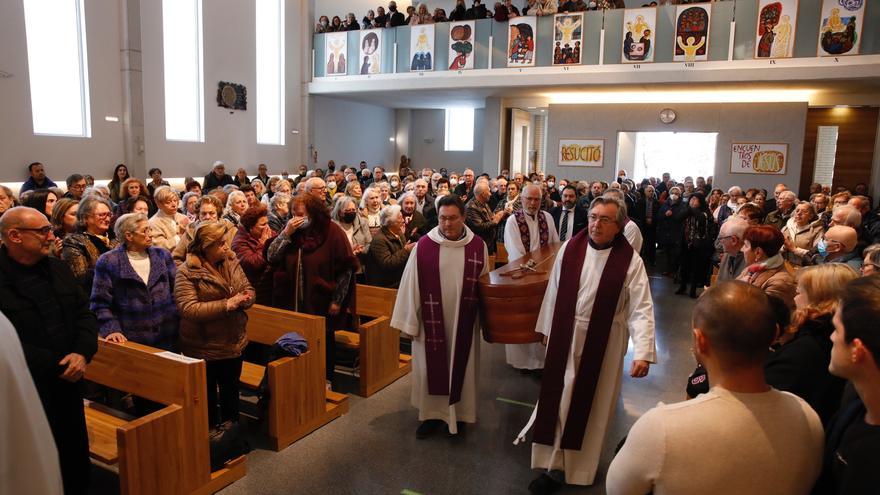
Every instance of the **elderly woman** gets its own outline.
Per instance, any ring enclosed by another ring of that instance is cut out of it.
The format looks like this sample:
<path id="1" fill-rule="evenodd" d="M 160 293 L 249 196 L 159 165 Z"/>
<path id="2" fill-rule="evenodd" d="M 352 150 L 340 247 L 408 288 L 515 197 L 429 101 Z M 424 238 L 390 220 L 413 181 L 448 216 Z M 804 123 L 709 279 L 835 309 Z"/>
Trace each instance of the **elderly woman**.
<path id="1" fill-rule="evenodd" d="M 248 176 L 246 170 L 243 168 L 238 168 L 234 177 L 233 178 L 233 183 L 239 187 L 252 183 Z"/>
<path id="2" fill-rule="evenodd" d="M 34 190 L 23 202 L 25 206 L 38 210 L 45 215 L 47 219 L 50 219 L 53 211 L 54 206 L 60 196 L 55 193 L 47 189 Z"/>
<path id="3" fill-rule="evenodd" d="M 744 235 L 744 243 L 742 249 L 747 267 L 737 279 L 761 288 L 769 296 L 779 298 L 789 308 L 795 308 L 794 298 L 796 290 L 796 284 L 791 274 L 787 271 L 780 250 L 785 242 L 782 232 L 773 226 L 763 225 L 748 228 Z"/>
<path id="4" fill-rule="evenodd" d="M 275 237 L 276 233 L 268 225 L 268 210 L 263 204 L 248 208 L 242 216 L 234 238 L 232 242 L 232 249 L 236 255 L 246 276 L 256 291 L 256 301 L 260 304 L 267 304 L 271 302 L 271 283 L 268 266 L 264 254 L 266 242 Z"/>
<path id="5" fill-rule="evenodd" d="M 290 218 L 289 204 L 290 200 L 290 195 L 286 193 L 281 193 L 273 196 L 270 202 L 269 207 L 268 222 L 269 228 L 275 232 L 279 232 L 284 229 L 287 222 Z"/>
<path id="6" fill-rule="evenodd" d="M 168 186 L 161 186 L 155 190 L 155 201 L 158 207 L 157 213 L 150 218 L 149 222 L 153 232 L 152 245 L 171 251 L 177 246 L 189 222 L 187 217 L 177 211 L 180 200 L 178 194 Z"/>
<path id="7" fill-rule="evenodd" d="M 259 199 L 263 197 L 266 192 L 266 188 L 264 184 L 261 180 L 255 180 L 250 183 L 253 188 L 255 197 Z"/>
<path id="8" fill-rule="evenodd" d="M 79 201 L 71 198 L 63 198 L 55 203 L 50 220 L 53 226 L 53 232 L 55 236 L 55 242 L 51 254 L 56 257 L 60 256 L 63 240 L 67 235 L 76 232 L 77 214 Z"/>
<path id="9" fill-rule="evenodd" d="M 299 194 L 291 200 L 291 209 L 293 216 L 267 249 L 267 261 L 277 268 L 273 281 L 272 306 L 326 317 L 326 379 L 332 380 L 335 365 L 335 330 L 347 327 L 347 315 L 353 310 L 355 285 L 354 273 L 358 270 L 359 265 L 343 230 L 331 220 L 323 201 L 309 194 Z"/>
<path id="10" fill-rule="evenodd" d="M 397 204 L 397 202 L 391 194 L 391 188 L 388 182 L 384 181 L 378 184 L 380 192 L 380 199 L 383 206 L 392 205 Z"/>
<path id="11" fill-rule="evenodd" d="M 796 266 L 804 266 L 809 264 L 811 250 L 816 247 L 824 232 L 823 224 L 816 213 L 815 208 L 811 203 L 804 201 L 797 205 L 793 213 L 782 230 L 784 237 L 783 255 L 788 262 Z"/>
<path id="12" fill-rule="evenodd" d="M 224 212 L 223 218 L 229 221 L 233 226 L 237 227 L 240 221 L 240 217 L 248 209 L 248 202 L 245 193 L 238 191 L 234 191 L 229 194 Z"/>
<path id="13" fill-rule="evenodd" d="M 793 393 L 808 402 L 826 424 L 839 407 L 845 380 L 831 376 L 828 370 L 832 346 L 830 337 L 834 330 L 832 319 L 837 306 L 839 291 L 849 282 L 858 277 L 857 272 L 847 265 L 837 263 L 804 268 L 797 272 L 797 295 L 793 298 L 796 306 L 791 326 L 780 333 L 772 352 L 765 362 L 766 382 L 776 389 Z"/>
<path id="14" fill-rule="evenodd" d="M 225 239 L 231 227 L 222 222 L 204 222 L 197 227 L 187 250 L 186 262 L 180 266 L 175 279 L 174 296 L 181 316 L 180 333 L 180 348 L 185 355 L 206 360 L 207 400 L 210 426 L 227 421 L 237 422 L 239 417 L 239 398 L 238 387 L 242 366 L 241 354 L 247 343 L 246 333 L 247 315 L 245 310 L 254 303 L 254 291 L 235 256 Z"/>
<path id="15" fill-rule="evenodd" d="M 379 188 L 375 187 L 369 187 L 364 193 L 360 202 L 360 206 L 362 213 L 366 219 L 367 225 L 370 230 L 371 235 L 375 235 L 379 230 L 381 226 L 379 218 L 379 215 L 382 208 L 381 195 Z"/>
<path id="16" fill-rule="evenodd" d="M 176 247 L 172 251 L 172 256 L 175 262 L 178 266 L 186 260 L 187 250 L 194 236 L 195 230 L 199 224 L 207 222 L 218 222 L 222 223 L 228 227 L 225 239 L 228 247 L 230 247 L 236 231 L 236 228 L 227 220 L 218 217 L 222 209 L 222 203 L 215 197 L 209 194 L 200 198 L 198 204 L 199 218 L 197 222 L 189 224 Z"/>
<path id="17" fill-rule="evenodd" d="M 356 201 L 360 202 L 362 198 L 363 192 L 361 185 L 357 180 L 353 180 L 348 183 L 345 188 L 345 196 L 353 197 Z"/>
<path id="18" fill-rule="evenodd" d="M 197 193 L 193 192 L 187 192 L 183 196 L 180 207 L 180 212 L 187 217 L 190 222 L 194 222 L 198 220 L 198 201 L 201 196 Z"/>
<path id="19" fill-rule="evenodd" d="M 366 274 L 368 283 L 372 285 L 397 289 L 410 253 L 416 244 L 408 241 L 404 238 L 404 228 L 403 217 L 400 205 L 391 205 L 382 210 L 380 217 L 382 227 L 373 239 L 371 245 L 371 249 L 367 258 Z"/>
<path id="20" fill-rule="evenodd" d="M 94 275 L 94 269 L 100 256 L 116 247 L 116 240 L 111 240 L 109 232 L 112 214 L 108 200 L 95 196 L 90 196 L 83 199 L 79 204 L 77 215 L 77 231 L 66 236 L 62 242 L 61 257 L 68 265 L 86 294 L 91 294 Z"/>
<path id="21" fill-rule="evenodd" d="M 341 227 L 347 238 L 355 255 L 360 255 L 369 252 L 372 237 L 369 228 L 367 227 L 366 220 L 358 211 L 356 201 L 352 198 L 348 196 L 342 196 L 335 202 L 331 213 L 331 217 L 334 222 Z"/>
<path id="22" fill-rule="evenodd" d="M 12 192 L 8 187 L 0 185 L 0 216 L 4 213 L 9 209 L 16 206 L 16 201 L 14 196 Z"/>
<path id="23" fill-rule="evenodd" d="M 97 315 L 99 334 L 111 342 L 124 342 L 128 340 L 176 352 L 179 320 L 178 310 L 173 297 L 173 288 L 177 269 L 168 250 L 152 246 L 152 228 L 145 214 L 130 213 L 124 215 L 117 220 L 114 229 L 120 244 L 114 249 L 101 256 L 96 264 L 93 288 L 91 295 L 91 310 Z"/>
<path id="24" fill-rule="evenodd" d="M 880 244 L 872 244 L 863 250 L 863 262 L 861 268 L 861 274 L 864 276 L 868 276 L 880 274 Z"/>

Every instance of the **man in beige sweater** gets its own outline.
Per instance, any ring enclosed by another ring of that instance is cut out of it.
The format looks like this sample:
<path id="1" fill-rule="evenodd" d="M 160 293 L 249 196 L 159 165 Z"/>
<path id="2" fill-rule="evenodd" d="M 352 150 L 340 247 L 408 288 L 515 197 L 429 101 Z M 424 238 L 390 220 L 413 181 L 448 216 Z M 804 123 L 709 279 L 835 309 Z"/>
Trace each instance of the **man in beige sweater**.
<path id="1" fill-rule="evenodd" d="M 820 472 L 823 443 L 823 430 L 819 418 L 806 402 L 789 393 L 776 390 L 766 384 L 762 362 L 775 333 L 775 320 L 766 295 L 757 287 L 736 281 L 722 283 L 706 292 L 695 307 L 692 321 L 694 354 L 712 376 L 713 389 L 692 401 L 655 407 L 640 418 L 632 428 L 626 442 L 609 467 L 606 479 L 607 495 L 643 495 L 653 491 L 654 495 L 722 494 L 808 494 Z"/>

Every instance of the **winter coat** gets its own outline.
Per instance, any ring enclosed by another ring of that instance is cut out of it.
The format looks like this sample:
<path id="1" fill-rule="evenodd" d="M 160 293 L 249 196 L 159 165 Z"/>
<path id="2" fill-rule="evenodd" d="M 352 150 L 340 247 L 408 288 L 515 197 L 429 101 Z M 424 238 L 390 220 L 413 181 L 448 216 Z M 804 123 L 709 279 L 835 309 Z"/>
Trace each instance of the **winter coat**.
<path id="1" fill-rule="evenodd" d="M 179 225 L 183 222 L 188 221 L 187 216 L 175 212 L 174 219 L 159 212 L 152 216 L 149 220 L 149 224 L 151 228 L 153 245 L 171 251 L 176 247 L 175 237 L 179 236 Z M 176 227 L 172 221 L 177 222 Z"/>
<path id="2" fill-rule="evenodd" d="M 661 206 L 658 212 L 657 229 L 657 236 L 658 244 L 663 245 L 680 245 L 683 239 L 684 233 L 684 220 L 688 212 L 688 206 L 682 199 L 676 205 L 667 200 Z M 672 215 L 667 217 L 665 213 L 672 210 Z"/>
<path id="3" fill-rule="evenodd" d="M 247 343 L 246 326 L 248 318 L 244 308 L 249 307 L 253 304 L 253 299 L 243 305 L 245 307 L 229 312 L 225 309 L 227 299 L 243 291 L 250 291 L 253 295 L 253 289 L 234 254 L 230 250 L 228 258 L 221 263 L 218 269 L 220 276 L 205 266 L 207 261 L 200 257 L 191 253 L 187 254 L 185 263 L 179 266 L 175 281 L 174 296 L 181 316 L 180 333 L 180 347 L 185 355 L 206 360 L 217 360 L 238 358 Z"/>
<path id="4" fill-rule="evenodd" d="M 411 251 L 404 249 L 405 242 L 401 237 L 389 232 L 385 227 L 373 238 L 372 249 L 367 258 L 366 276 L 369 284 L 381 287 L 398 288 Z"/>
<path id="5" fill-rule="evenodd" d="M 232 242 L 232 248 L 246 276 L 256 292 L 256 300 L 260 303 L 269 303 L 271 294 L 271 271 L 264 255 L 265 243 L 260 243 L 259 239 L 253 237 L 241 224 L 237 230 Z M 272 239 L 277 235 L 273 230 L 269 238 Z"/>
<path id="6" fill-rule="evenodd" d="M 124 246 L 120 246 L 100 256 L 96 265 L 90 307 L 97 317 L 99 334 L 104 337 L 116 332 L 121 333 L 130 341 L 170 350 L 176 349 L 179 321 L 179 315 L 173 294 L 174 285 L 177 269 L 168 251 L 158 247 L 146 248 L 151 263 L 148 283 L 144 283 L 131 264 Z"/>
<path id="7" fill-rule="evenodd" d="M 61 258 L 70 268 L 87 297 L 91 294 L 94 275 L 94 268 L 100 256 L 116 247 L 116 240 L 110 240 L 109 245 L 96 236 L 81 231 L 65 236 L 62 242 Z"/>

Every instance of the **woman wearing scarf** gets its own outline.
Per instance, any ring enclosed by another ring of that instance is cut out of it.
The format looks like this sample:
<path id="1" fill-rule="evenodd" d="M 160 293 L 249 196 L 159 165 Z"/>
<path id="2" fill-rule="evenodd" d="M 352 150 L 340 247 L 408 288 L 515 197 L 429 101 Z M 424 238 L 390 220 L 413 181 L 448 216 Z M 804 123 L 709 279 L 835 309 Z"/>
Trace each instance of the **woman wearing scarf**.
<path id="1" fill-rule="evenodd" d="M 233 191 L 229 196 L 226 203 L 226 207 L 223 218 L 229 221 L 234 227 L 238 227 L 241 215 L 247 210 L 248 204 L 246 195 L 240 191 Z"/>
<path id="2" fill-rule="evenodd" d="M 94 269 L 100 256 L 116 247 L 116 241 L 110 239 L 109 232 L 112 213 L 109 201 L 97 196 L 89 196 L 80 201 L 77 213 L 77 232 L 66 236 L 62 243 L 61 257 L 69 266 L 86 294 L 91 295 L 94 276 Z"/>
<path id="3" fill-rule="evenodd" d="M 291 199 L 290 209 L 293 215 L 284 228 L 268 247 L 266 260 L 277 269 L 273 276 L 272 306 L 325 317 L 326 365 L 326 377 L 329 382 L 332 378 L 335 366 L 335 330 L 347 327 L 349 313 L 353 313 L 355 290 L 354 274 L 360 266 L 344 231 L 335 223 L 331 221 L 330 215 L 322 200 L 308 194 L 300 194 Z"/>
<path id="4" fill-rule="evenodd" d="M 707 207 L 704 196 L 699 193 L 693 193 L 688 202 L 689 208 L 684 219 L 684 226 L 681 259 L 680 278 L 680 284 L 676 294 L 684 294 L 689 283 L 690 285 L 689 297 L 697 298 L 696 289 L 708 285 L 712 257 L 714 249 L 714 241 L 717 234 L 716 225 Z"/>
<path id="5" fill-rule="evenodd" d="M 788 272 L 781 254 L 779 252 L 784 243 L 783 234 L 777 228 L 767 225 L 762 225 L 749 228 L 744 235 L 744 244 L 742 250 L 744 254 L 747 267 L 737 279 L 746 282 L 761 288 L 767 295 L 779 298 L 790 308 L 795 308 L 794 300 L 796 289 L 796 285 L 792 275 Z"/>

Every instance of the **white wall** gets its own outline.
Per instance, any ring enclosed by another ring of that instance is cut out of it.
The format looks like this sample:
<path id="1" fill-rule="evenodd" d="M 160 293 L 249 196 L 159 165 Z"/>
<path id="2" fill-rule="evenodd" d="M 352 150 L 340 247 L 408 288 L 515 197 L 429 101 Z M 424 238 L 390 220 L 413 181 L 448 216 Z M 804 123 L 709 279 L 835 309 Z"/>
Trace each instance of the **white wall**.
<path id="1" fill-rule="evenodd" d="M 124 158 L 122 123 L 105 122 L 104 116 L 122 117 L 122 82 L 119 50 L 120 42 L 120 14 L 118 2 L 85 0 L 86 41 L 88 49 L 92 138 L 35 136 L 33 132 L 23 3 L 19 0 L 4 0 L 0 5 L 0 70 L 13 74 L 11 78 L 0 78 L 0 92 L 3 96 L 2 110 L 0 110 L 0 182 L 17 182 L 27 179 L 26 164 L 37 161 L 45 163 L 48 176 L 60 184 L 72 173 L 86 171 L 98 177 L 105 175 L 109 178 L 115 165 Z"/>
<path id="2" fill-rule="evenodd" d="M 305 50 L 301 49 L 310 35 L 303 29 L 308 23 L 303 19 L 307 0 L 287 0 L 286 5 L 286 125 L 284 146 L 256 144 L 256 99 L 260 96 L 255 94 L 255 14 L 253 1 L 227 0 L 211 0 L 203 3 L 205 114 L 205 143 L 171 142 L 165 140 L 162 23 L 161 1 L 141 1 L 141 24 L 142 32 L 145 139 L 147 167 L 158 166 L 169 176 L 203 176 L 209 171 L 214 160 L 224 160 L 228 170 L 244 167 L 252 174 L 256 174 L 256 165 L 262 162 L 268 164 L 270 173 L 293 169 L 306 159 L 307 120 L 302 87 Z M 242 83 L 248 88 L 248 110 L 231 113 L 215 104 L 218 81 Z"/>
<path id="3" fill-rule="evenodd" d="M 337 166 L 344 165 L 356 166 L 362 159 L 372 166 L 380 164 L 385 165 L 388 170 L 396 170 L 395 145 L 389 138 L 396 136 L 396 113 L 394 109 L 333 98 L 314 96 L 311 101 L 311 127 L 313 149 L 318 155 L 317 164 L 323 168 L 329 160 L 334 160 Z"/>
<path id="4" fill-rule="evenodd" d="M 446 168 L 450 171 L 461 171 L 466 168 L 471 168 L 478 174 L 483 172 L 483 154 L 485 109 L 476 109 L 474 113 L 474 121 L 475 134 L 473 151 L 468 152 L 452 151 L 444 151 L 445 139 L 445 110 L 412 110 L 411 121 L 410 143 L 409 148 L 414 168 L 429 167 L 435 169 Z M 495 171 L 489 170 L 490 175 L 495 175 Z"/>

